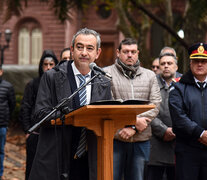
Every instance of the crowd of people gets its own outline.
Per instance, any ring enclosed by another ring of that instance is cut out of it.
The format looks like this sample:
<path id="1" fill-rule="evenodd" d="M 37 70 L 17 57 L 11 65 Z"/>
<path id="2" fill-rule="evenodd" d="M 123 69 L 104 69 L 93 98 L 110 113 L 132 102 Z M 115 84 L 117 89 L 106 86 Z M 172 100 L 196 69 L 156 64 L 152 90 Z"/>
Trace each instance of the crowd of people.
<path id="1" fill-rule="evenodd" d="M 53 50 L 44 50 L 39 63 L 39 76 L 33 79 L 26 85 L 21 105 L 19 118 L 26 136 L 26 165 L 25 180 L 97 180 L 97 139 L 94 132 L 83 127 L 75 127 L 70 125 L 60 126 L 51 125 L 50 120 L 63 117 L 66 109 L 70 111 L 91 103 L 102 100 L 134 99 L 143 100 L 150 104 L 154 104 L 155 108 L 137 115 L 135 124 L 126 126 L 116 132 L 114 137 L 113 168 L 113 180 L 207 180 L 207 174 L 207 79 L 207 43 L 197 43 L 189 47 L 189 71 L 183 74 L 178 72 L 178 58 L 175 50 L 171 47 L 164 47 L 160 52 L 159 57 L 153 60 L 151 70 L 142 67 L 140 63 L 138 42 L 132 38 L 126 38 L 120 42 L 117 52 L 117 57 L 114 64 L 102 69 L 112 76 L 111 80 L 101 74 L 89 84 L 81 89 L 73 99 L 65 103 L 63 107 L 49 117 L 40 127 L 28 134 L 28 130 L 50 113 L 57 104 L 61 103 L 63 99 L 70 96 L 82 85 L 96 75 L 96 71 L 90 68 L 89 64 L 95 61 L 101 53 L 101 35 L 92 29 L 82 28 L 73 37 L 70 48 L 62 49 L 59 62 Z M 0 112 L 0 180 L 3 175 L 4 148 L 9 118 L 15 106 L 15 93 L 12 85 L 1 78 L 3 71 L 0 66 L 0 99 L 1 103 Z"/>

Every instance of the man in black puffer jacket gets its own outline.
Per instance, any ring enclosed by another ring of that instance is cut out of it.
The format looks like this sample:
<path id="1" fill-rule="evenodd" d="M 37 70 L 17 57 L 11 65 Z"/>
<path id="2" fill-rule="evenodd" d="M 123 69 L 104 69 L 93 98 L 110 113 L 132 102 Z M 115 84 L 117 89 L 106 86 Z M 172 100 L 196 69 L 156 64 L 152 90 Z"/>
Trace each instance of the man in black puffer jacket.
<path id="1" fill-rule="evenodd" d="M 0 180 L 1 180 L 3 174 L 4 166 L 3 168 L 4 154 L 4 148 L 6 140 L 6 135 L 8 124 L 9 124 L 10 116 L 15 107 L 16 102 L 14 89 L 12 85 L 8 82 L 2 79 L 3 72 L 2 67 L 1 65 L 0 67 Z"/>
<path id="2" fill-rule="evenodd" d="M 29 177 L 29 175 L 32 165 L 35 154 L 38 141 L 39 132 L 33 132 L 33 133 L 29 135 L 27 131 L 34 125 L 34 122 L 32 121 L 35 107 L 35 103 L 38 90 L 41 77 L 45 71 L 49 70 L 55 66 L 56 64 L 57 66 L 58 61 L 56 56 L 52 50 L 45 50 L 43 53 L 39 63 L 39 76 L 33 79 L 26 85 L 22 102 L 20 111 L 20 115 L 19 119 L 23 125 L 23 129 L 26 135 L 26 168 L 25 179 L 27 180 Z"/>

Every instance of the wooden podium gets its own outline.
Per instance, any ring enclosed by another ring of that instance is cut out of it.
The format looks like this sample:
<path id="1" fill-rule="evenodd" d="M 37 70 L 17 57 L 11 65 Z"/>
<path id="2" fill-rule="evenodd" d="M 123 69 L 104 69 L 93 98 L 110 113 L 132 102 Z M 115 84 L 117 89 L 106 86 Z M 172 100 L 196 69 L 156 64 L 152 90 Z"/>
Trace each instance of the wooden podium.
<path id="1" fill-rule="evenodd" d="M 125 125 L 134 125 L 136 120 L 136 115 L 144 112 L 154 108 L 154 105 L 86 105 L 68 114 L 65 119 L 65 124 L 70 124 L 74 126 L 86 127 L 87 128 L 94 131 L 97 136 L 97 156 L 98 154 L 97 161 L 97 180 L 113 180 L 113 139 L 116 131 L 121 128 L 125 127 Z"/>

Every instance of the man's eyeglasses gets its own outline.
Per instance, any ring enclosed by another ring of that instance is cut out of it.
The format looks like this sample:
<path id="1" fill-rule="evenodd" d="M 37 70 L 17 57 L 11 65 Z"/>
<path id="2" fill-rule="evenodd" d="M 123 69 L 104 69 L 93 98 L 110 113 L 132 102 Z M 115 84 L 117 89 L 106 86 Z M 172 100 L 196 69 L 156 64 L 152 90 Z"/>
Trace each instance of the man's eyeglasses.
<path id="1" fill-rule="evenodd" d="M 155 69 L 155 68 L 159 69 L 159 66 L 154 66 L 153 64 L 152 68 Z"/>

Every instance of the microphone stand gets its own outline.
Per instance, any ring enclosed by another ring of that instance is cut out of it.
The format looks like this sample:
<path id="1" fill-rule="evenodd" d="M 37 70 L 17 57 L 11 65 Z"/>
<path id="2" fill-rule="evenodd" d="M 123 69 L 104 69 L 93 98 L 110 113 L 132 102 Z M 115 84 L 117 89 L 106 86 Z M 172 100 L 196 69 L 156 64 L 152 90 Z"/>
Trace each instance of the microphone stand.
<path id="1" fill-rule="evenodd" d="M 49 120 L 49 119 L 53 114 L 59 110 L 65 109 L 64 108 L 67 102 L 73 98 L 81 89 L 85 87 L 94 79 L 99 76 L 100 76 L 100 73 L 95 73 L 95 74 L 91 79 L 81 86 L 75 90 L 73 94 L 72 94 L 68 97 L 63 99 L 59 104 L 54 107 L 53 106 L 53 110 L 41 120 L 30 128 L 28 131 L 28 133 L 31 133 L 39 128 L 42 124 L 48 120 Z"/>

